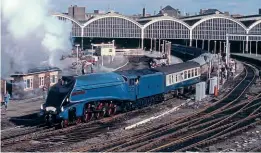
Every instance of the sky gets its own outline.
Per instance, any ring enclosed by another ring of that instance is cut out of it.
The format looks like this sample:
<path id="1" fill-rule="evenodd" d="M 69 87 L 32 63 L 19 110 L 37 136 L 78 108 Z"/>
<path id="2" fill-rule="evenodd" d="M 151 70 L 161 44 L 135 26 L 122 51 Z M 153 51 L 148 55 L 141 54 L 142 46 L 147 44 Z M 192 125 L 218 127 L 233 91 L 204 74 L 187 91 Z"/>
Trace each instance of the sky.
<path id="1" fill-rule="evenodd" d="M 62 12 L 67 12 L 68 6 L 72 5 L 85 6 L 86 8 L 86 12 L 90 13 L 94 10 L 103 10 L 107 12 L 110 9 L 121 13 L 122 14 L 126 15 L 141 14 L 143 6 L 145 7 L 147 13 L 154 14 L 154 11 L 159 12 L 161 6 L 164 7 L 168 5 L 172 6 L 172 7 L 181 10 L 182 14 L 186 13 L 190 13 L 191 15 L 195 15 L 195 13 L 198 13 L 200 9 L 210 8 L 214 8 L 218 9 L 223 12 L 223 11 L 227 11 L 233 14 L 237 14 L 248 15 L 258 14 L 258 9 L 261 8 L 261 0 L 52 0 L 52 6 L 55 11 Z"/>

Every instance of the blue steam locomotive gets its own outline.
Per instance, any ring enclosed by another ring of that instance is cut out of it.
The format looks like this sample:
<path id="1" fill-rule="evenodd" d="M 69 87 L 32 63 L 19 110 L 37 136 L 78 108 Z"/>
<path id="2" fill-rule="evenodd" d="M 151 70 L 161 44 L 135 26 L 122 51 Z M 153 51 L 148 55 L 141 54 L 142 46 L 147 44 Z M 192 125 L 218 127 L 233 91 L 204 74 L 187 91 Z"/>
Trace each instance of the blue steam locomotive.
<path id="1" fill-rule="evenodd" d="M 88 122 L 93 119 L 98 119 L 105 116 L 112 116 L 118 111 L 123 111 L 123 112 L 147 106 L 164 100 L 164 96 L 170 92 L 177 90 L 184 87 L 193 85 L 200 81 L 200 65 L 195 62 L 187 62 L 151 69 L 147 69 L 123 71 L 91 74 L 74 77 L 63 77 L 62 79 L 64 83 L 58 83 L 51 88 L 45 103 L 41 107 L 41 115 L 44 117 L 47 124 L 59 123 L 63 128 L 73 123 Z"/>

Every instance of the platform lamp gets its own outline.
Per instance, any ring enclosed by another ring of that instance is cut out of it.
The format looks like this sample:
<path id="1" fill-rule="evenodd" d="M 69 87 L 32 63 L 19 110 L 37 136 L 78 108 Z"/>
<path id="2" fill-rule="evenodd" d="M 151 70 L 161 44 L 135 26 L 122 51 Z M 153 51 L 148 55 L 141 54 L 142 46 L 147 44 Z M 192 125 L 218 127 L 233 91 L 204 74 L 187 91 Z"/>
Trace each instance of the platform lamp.
<path id="1" fill-rule="evenodd" d="M 79 50 L 78 49 L 80 45 L 78 44 L 74 45 L 77 47 L 77 52 L 76 63 L 77 61 L 76 73 L 78 76 L 78 54 Z"/>

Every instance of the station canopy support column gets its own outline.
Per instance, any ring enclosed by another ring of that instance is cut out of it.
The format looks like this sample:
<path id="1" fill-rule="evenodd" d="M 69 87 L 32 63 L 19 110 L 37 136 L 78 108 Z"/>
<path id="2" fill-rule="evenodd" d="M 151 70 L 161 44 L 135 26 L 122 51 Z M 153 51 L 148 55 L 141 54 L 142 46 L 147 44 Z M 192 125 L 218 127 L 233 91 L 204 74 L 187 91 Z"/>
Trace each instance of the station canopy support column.
<path id="1" fill-rule="evenodd" d="M 249 38 L 261 38 L 261 35 L 257 35 L 241 34 L 226 34 L 226 63 L 227 65 L 230 59 L 230 50 L 229 41 L 231 37 L 245 37 L 246 39 L 246 52 L 248 52 L 248 44 Z M 244 42 L 243 44 L 243 55 L 244 53 Z M 257 46 L 256 48 L 256 57 L 257 55 Z M 252 41 L 251 39 L 250 42 Z M 251 53 L 251 48 L 250 50 Z M 251 47 L 251 43 L 250 46 Z"/>

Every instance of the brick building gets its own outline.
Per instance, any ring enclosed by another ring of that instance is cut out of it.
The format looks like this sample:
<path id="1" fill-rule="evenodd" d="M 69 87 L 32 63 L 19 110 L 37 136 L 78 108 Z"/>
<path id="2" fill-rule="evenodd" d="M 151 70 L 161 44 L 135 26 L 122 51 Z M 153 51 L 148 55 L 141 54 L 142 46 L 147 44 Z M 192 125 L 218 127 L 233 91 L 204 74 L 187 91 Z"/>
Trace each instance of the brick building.
<path id="1" fill-rule="evenodd" d="M 85 16 L 86 18 L 85 14 L 86 16 L 85 11 L 85 7 L 79 7 L 76 5 L 69 7 L 68 10 L 68 15 L 75 19 L 79 21 L 85 20 L 86 19 Z"/>
<path id="2" fill-rule="evenodd" d="M 31 69 L 26 73 L 16 73 L 10 76 L 13 78 L 12 83 L 12 98 L 15 99 L 23 99 L 36 97 L 41 96 L 43 92 L 42 89 L 45 85 L 48 88 L 57 83 L 58 81 L 59 75 L 61 71 L 57 68 L 49 67 L 45 67 L 43 68 L 39 68 Z"/>

